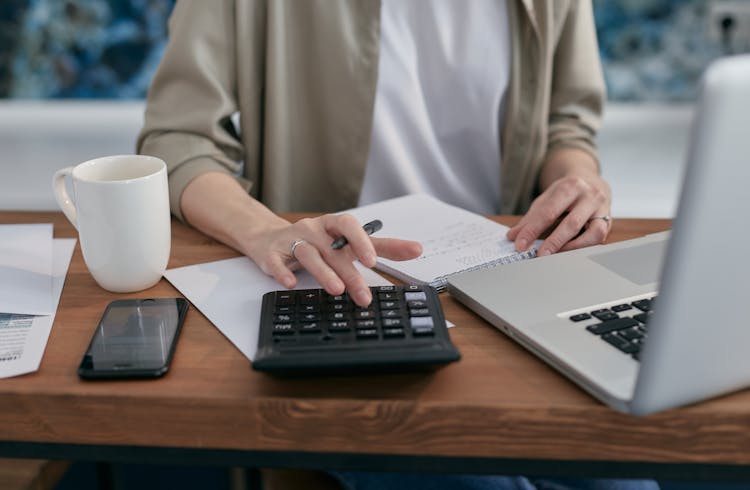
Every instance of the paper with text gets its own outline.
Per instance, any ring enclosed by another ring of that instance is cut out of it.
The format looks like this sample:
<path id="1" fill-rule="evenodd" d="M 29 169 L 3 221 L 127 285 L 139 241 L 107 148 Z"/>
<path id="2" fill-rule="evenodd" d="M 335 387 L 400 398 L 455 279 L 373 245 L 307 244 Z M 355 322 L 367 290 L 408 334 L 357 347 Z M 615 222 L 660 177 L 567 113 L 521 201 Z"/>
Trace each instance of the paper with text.
<path id="1" fill-rule="evenodd" d="M 516 253 L 514 243 L 505 237 L 509 227 L 495 222 L 475 213 L 450 205 L 424 194 L 414 194 L 352 209 L 345 212 L 355 215 L 363 224 L 376 218 L 384 222 L 378 237 L 390 237 L 418 241 L 423 245 L 423 253 L 419 258 L 409 261 L 399 262 L 378 258 L 378 268 L 406 282 L 432 285 L 439 289 L 444 288 L 447 276 L 477 268 L 488 267 L 533 257 L 540 242 L 536 242 L 527 253 Z"/>
<path id="2" fill-rule="evenodd" d="M 55 239 L 51 241 L 52 247 L 52 267 L 51 271 L 52 281 L 52 314 L 39 316 L 9 313 L 0 313 L 0 378 L 4 378 L 29 373 L 38 370 L 48 340 L 76 241 L 75 239 Z"/>

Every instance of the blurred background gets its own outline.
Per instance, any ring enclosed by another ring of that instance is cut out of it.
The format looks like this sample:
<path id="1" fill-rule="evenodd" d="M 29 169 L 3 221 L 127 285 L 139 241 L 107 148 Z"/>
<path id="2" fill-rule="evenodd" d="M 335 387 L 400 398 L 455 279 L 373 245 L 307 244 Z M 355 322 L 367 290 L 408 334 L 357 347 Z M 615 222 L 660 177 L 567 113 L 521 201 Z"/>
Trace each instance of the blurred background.
<path id="1" fill-rule="evenodd" d="M 134 140 L 142 120 L 143 99 L 167 40 L 167 20 L 175 0 L 3 0 L 0 4 L 0 145 L 4 150 L 0 160 L 3 182 L 0 186 L 0 209 L 55 209 L 48 183 L 52 171 L 99 155 L 134 152 Z M 600 136 L 603 173 L 614 189 L 614 216 L 671 217 L 675 211 L 692 110 L 700 77 L 707 64 L 721 55 L 750 51 L 750 0 L 594 0 L 596 23 L 610 101 Z"/>

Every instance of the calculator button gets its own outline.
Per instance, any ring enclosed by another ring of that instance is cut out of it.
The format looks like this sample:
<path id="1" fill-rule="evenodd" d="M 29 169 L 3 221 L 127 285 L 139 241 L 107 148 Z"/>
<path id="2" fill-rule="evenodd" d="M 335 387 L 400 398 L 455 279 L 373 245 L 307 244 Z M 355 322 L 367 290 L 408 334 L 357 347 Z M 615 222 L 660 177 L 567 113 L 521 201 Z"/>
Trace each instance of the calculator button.
<path id="1" fill-rule="evenodd" d="M 381 318 L 400 318 L 402 313 L 398 310 L 382 310 L 380 314 Z"/>
<path id="2" fill-rule="evenodd" d="M 334 321 L 329 324 L 328 330 L 331 332 L 338 332 L 347 331 L 351 330 L 349 321 Z"/>
<path id="3" fill-rule="evenodd" d="M 432 329 L 434 326 L 433 321 L 431 317 L 410 317 L 412 329 L 421 328 L 428 328 Z"/>
<path id="4" fill-rule="evenodd" d="M 311 322 L 309 323 L 304 323 L 300 325 L 300 330 L 299 328 L 300 333 L 319 333 L 321 332 L 321 328 L 319 323 L 315 322 Z"/>
<path id="5" fill-rule="evenodd" d="M 409 309 L 409 315 L 412 317 L 419 317 L 427 316 L 431 315 L 429 309 L 425 308 L 417 308 L 413 309 Z"/>
<path id="6" fill-rule="evenodd" d="M 404 293 L 405 298 L 407 302 L 410 301 L 420 300 L 421 301 L 425 301 L 427 300 L 425 292 L 421 291 L 417 292 L 413 291 L 409 291 Z"/>
<path id="7" fill-rule="evenodd" d="M 378 337 L 378 333 L 377 329 L 361 329 L 356 331 L 356 338 L 359 339 L 377 339 Z"/>
<path id="8" fill-rule="evenodd" d="M 412 328 L 412 332 L 413 336 L 417 337 L 424 336 L 430 336 L 434 335 L 434 329 L 431 327 L 421 327 L 417 328 Z"/>
<path id="9" fill-rule="evenodd" d="M 307 313 L 305 314 L 304 314 L 299 317 L 301 321 L 307 322 L 311 322 L 320 320 L 320 314 L 318 313 Z"/>
<path id="10" fill-rule="evenodd" d="M 379 305 L 381 310 L 388 310 L 399 309 L 401 303 L 397 301 L 381 301 Z"/>
<path id="11" fill-rule="evenodd" d="M 319 312 L 319 307 L 316 305 L 311 304 L 309 305 L 302 305 L 300 306 L 298 311 L 302 313 L 315 313 Z"/>
<path id="12" fill-rule="evenodd" d="M 427 306 L 427 302 L 423 300 L 413 300 L 407 302 L 407 307 L 411 309 L 414 308 L 426 308 Z"/>
<path id="13" fill-rule="evenodd" d="M 327 301 L 331 303 L 336 303 L 345 302 L 348 300 L 348 296 L 346 294 L 342 295 L 327 295 Z"/>
<path id="14" fill-rule="evenodd" d="M 355 323 L 357 328 L 375 328 L 376 324 L 375 320 L 370 319 L 368 320 L 359 320 Z"/>
<path id="15" fill-rule="evenodd" d="M 367 319 L 374 318 L 375 316 L 375 312 L 371 310 L 358 310 L 353 313 L 354 318 L 359 319 Z"/>
<path id="16" fill-rule="evenodd" d="M 330 305 L 330 310 L 333 311 L 349 311 L 353 308 L 350 304 L 342 302 L 337 302 L 339 303 L 334 303 Z"/>
<path id="17" fill-rule="evenodd" d="M 398 300 L 398 294 L 394 292 L 381 292 L 377 294 L 380 301 Z"/>
<path id="18" fill-rule="evenodd" d="M 303 304 L 314 304 L 318 303 L 319 299 L 319 291 L 308 291 L 300 294 L 300 302 Z"/>
<path id="19" fill-rule="evenodd" d="M 404 324 L 403 323 L 401 318 L 386 318 L 381 321 L 383 322 L 382 323 L 383 327 L 400 327 Z"/>
<path id="20" fill-rule="evenodd" d="M 288 323 L 284 323 L 282 324 L 274 324 L 272 333 L 275 335 L 289 335 L 294 334 L 294 330 L 292 324 Z"/>
<path id="21" fill-rule="evenodd" d="M 295 310 L 293 305 L 283 305 L 281 306 L 276 306 L 274 312 L 276 314 L 287 314 L 294 313 Z"/>
<path id="22" fill-rule="evenodd" d="M 289 305 L 294 304 L 294 297 L 293 292 L 289 291 L 290 292 L 285 291 L 285 292 L 276 292 L 275 303 L 277 305 Z"/>
<path id="23" fill-rule="evenodd" d="M 386 328 L 384 329 L 383 330 L 383 336 L 386 338 L 390 338 L 403 337 L 405 336 L 404 329 L 402 328 Z"/>
<path id="24" fill-rule="evenodd" d="M 288 323 L 292 321 L 293 320 L 293 316 L 288 314 L 280 314 L 278 315 L 274 315 L 274 320 L 272 320 L 276 323 Z"/>
<path id="25" fill-rule="evenodd" d="M 345 312 L 336 312 L 329 314 L 329 315 L 328 319 L 332 321 L 345 320 L 349 319 L 350 318 L 350 314 Z"/>
<path id="26" fill-rule="evenodd" d="M 381 286 L 377 287 L 377 290 L 380 292 L 391 292 L 396 291 L 396 287 L 392 285 L 388 285 L 390 286 Z"/>

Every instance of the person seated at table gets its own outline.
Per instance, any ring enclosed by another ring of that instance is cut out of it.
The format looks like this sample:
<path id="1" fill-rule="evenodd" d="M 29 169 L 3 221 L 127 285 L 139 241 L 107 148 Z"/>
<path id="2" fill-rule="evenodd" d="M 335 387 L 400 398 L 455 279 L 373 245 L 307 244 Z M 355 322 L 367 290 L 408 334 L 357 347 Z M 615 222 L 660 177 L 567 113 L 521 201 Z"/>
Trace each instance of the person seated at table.
<path id="1" fill-rule="evenodd" d="M 377 255 L 401 261 L 418 257 L 422 247 L 416 242 L 368 236 L 353 216 L 328 214 L 291 223 L 277 213 L 310 211 L 330 213 L 418 191 L 481 214 L 524 214 L 507 235 L 521 251 L 548 231 L 538 253 L 544 255 L 601 243 L 610 232 L 611 187 L 601 178 L 594 139 L 603 106 L 604 88 L 590 1 L 471 0 L 275 1 L 240 0 L 215 2 L 180 0 L 170 19 L 170 40 L 149 91 L 144 126 L 137 143 L 139 152 L 163 158 L 168 164 L 171 207 L 176 217 L 243 253 L 286 288 L 295 286 L 294 269 L 306 268 L 331 295 L 347 290 L 357 304 L 368 305 L 372 294 L 352 262 L 374 267 Z M 334 237 L 345 236 L 351 245 L 335 252 L 330 246 Z M 652 482 L 634 482 L 626 488 L 654 488 Z"/>

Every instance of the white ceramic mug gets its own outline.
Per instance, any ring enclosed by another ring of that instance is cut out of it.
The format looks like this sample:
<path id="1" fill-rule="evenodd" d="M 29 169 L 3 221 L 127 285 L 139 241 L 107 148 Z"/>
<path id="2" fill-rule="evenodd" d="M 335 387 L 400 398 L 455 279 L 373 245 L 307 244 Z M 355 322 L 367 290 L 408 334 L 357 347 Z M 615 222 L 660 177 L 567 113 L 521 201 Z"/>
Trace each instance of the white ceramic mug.
<path id="1" fill-rule="evenodd" d="M 171 229 L 166 166 L 163 160 L 155 157 L 139 155 L 118 155 L 94 159 L 57 171 L 53 178 L 53 189 L 58 205 L 79 233 L 84 260 L 91 274 L 101 287 L 113 292 L 133 292 L 149 288 L 158 282 L 165 271 L 170 253 Z M 68 177 L 72 180 L 73 196 L 68 193 L 65 182 Z"/>

